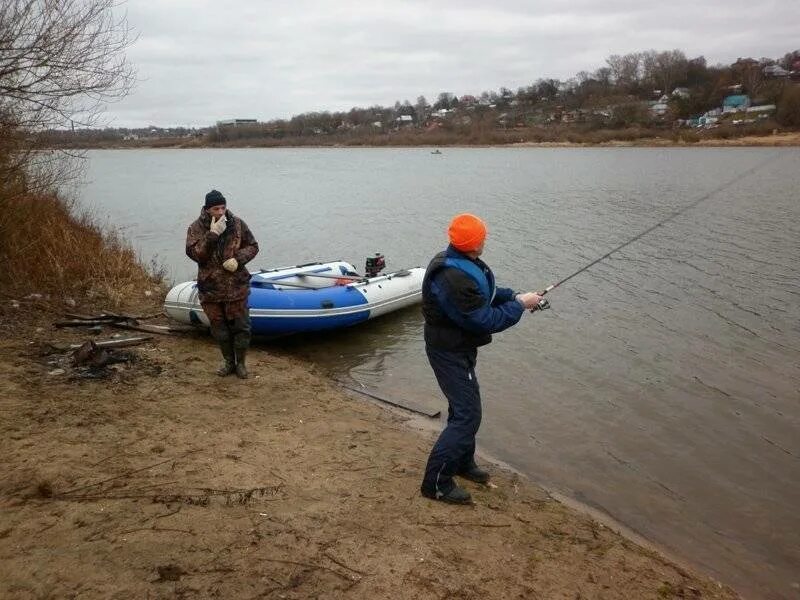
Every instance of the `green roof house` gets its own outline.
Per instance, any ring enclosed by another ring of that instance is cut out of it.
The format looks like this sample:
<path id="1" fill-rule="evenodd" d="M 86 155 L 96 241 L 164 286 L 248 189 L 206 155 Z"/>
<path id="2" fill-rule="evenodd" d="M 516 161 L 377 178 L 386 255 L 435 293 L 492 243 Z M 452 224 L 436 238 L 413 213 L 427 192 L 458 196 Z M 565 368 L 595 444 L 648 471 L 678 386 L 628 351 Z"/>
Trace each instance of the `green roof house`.
<path id="1" fill-rule="evenodd" d="M 741 110 L 746 110 L 751 104 L 749 96 L 740 94 L 736 95 L 730 95 L 723 99 L 723 113 L 734 112 Z"/>

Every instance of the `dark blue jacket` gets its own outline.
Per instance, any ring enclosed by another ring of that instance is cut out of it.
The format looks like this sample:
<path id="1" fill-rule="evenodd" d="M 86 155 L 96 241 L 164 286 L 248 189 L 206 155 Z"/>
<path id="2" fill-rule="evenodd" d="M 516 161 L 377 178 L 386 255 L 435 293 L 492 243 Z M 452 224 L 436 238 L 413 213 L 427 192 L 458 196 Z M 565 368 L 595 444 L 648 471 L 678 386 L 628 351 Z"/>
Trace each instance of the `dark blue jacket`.
<path id="1" fill-rule="evenodd" d="M 515 292 L 509 288 L 495 287 L 494 273 L 481 259 L 471 259 L 450 245 L 446 250 L 437 254 L 427 268 L 422 287 L 423 305 L 422 309 L 425 320 L 425 340 L 427 345 L 443 350 L 470 350 L 491 342 L 491 334 L 505 330 L 518 322 L 524 312 L 524 307 L 514 299 Z"/>

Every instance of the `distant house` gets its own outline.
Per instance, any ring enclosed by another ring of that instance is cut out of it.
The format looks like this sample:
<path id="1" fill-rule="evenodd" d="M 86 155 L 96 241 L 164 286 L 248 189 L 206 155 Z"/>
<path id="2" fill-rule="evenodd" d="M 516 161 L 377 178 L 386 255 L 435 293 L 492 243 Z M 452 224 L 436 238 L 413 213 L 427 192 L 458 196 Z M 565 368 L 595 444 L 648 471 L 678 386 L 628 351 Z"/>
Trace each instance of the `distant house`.
<path id="1" fill-rule="evenodd" d="M 650 106 L 650 112 L 655 116 L 663 116 L 667 113 L 669 109 L 669 105 L 665 102 L 658 102 Z"/>
<path id="2" fill-rule="evenodd" d="M 690 92 L 688 88 L 684 87 L 677 87 L 672 91 L 671 96 L 675 97 L 686 98 L 690 97 Z"/>
<path id="3" fill-rule="evenodd" d="M 768 105 L 751 106 L 745 109 L 747 113 L 766 114 L 777 111 L 777 106 L 773 104 L 766 104 Z"/>
<path id="4" fill-rule="evenodd" d="M 413 125 L 413 117 L 410 115 L 399 115 L 395 120 L 398 126 L 406 126 Z"/>
<path id="5" fill-rule="evenodd" d="M 230 119 L 226 120 L 217 121 L 217 127 L 223 127 L 230 126 L 237 127 L 249 125 L 253 125 L 258 123 L 257 119 Z"/>
<path id="6" fill-rule="evenodd" d="M 735 95 L 731 95 L 724 98 L 722 107 L 723 113 L 735 112 L 741 110 L 745 110 L 750 106 L 751 102 L 749 96 L 740 94 Z"/>
<path id="7" fill-rule="evenodd" d="M 789 75 L 789 71 L 785 70 L 779 65 L 769 65 L 763 68 L 763 73 L 765 77 L 780 78 L 786 77 Z"/>
<path id="8" fill-rule="evenodd" d="M 563 123 L 569 123 L 586 122 L 586 113 L 579 109 L 578 110 L 568 111 L 563 113 L 561 119 Z"/>

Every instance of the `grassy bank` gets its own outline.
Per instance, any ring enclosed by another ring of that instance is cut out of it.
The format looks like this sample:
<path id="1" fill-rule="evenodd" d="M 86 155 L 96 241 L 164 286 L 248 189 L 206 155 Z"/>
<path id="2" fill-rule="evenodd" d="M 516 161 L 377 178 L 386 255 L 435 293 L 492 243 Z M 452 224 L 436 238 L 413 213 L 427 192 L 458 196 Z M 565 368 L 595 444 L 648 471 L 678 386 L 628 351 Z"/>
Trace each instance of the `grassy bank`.
<path id="1" fill-rule="evenodd" d="M 76 209 L 75 205 L 55 194 L 43 195 L 17 194 L 13 196 L 0 196 L 0 213 L 5 217 L 0 227 L 0 286 L 3 291 L 2 311 L 6 312 L 21 302 L 32 302 L 38 305 L 59 308 L 89 304 L 118 309 L 125 306 L 149 302 L 161 293 L 163 273 L 157 265 L 144 265 L 128 241 L 112 230 L 105 230 L 88 214 Z"/>

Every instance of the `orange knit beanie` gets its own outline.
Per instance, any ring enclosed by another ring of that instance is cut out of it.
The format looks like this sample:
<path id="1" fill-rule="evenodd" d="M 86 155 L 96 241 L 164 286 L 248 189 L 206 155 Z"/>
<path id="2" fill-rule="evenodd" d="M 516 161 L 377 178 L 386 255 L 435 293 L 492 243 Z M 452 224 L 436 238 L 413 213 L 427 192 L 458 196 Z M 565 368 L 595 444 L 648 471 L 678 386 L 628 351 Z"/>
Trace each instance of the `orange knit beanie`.
<path id="1" fill-rule="evenodd" d="M 464 213 L 456 216 L 452 219 L 448 229 L 449 242 L 459 251 L 466 252 L 477 250 L 485 240 L 487 232 L 486 226 L 482 220 L 476 216 L 468 213 Z"/>

